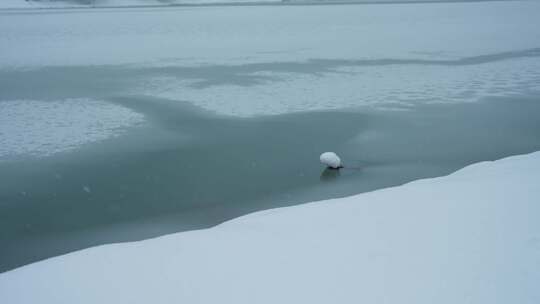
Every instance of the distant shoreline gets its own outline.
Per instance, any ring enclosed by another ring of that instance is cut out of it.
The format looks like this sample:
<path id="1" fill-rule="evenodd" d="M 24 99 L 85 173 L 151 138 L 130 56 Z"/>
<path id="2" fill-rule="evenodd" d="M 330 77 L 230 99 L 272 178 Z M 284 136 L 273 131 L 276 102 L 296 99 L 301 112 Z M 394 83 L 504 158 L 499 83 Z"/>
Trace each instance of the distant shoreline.
<path id="1" fill-rule="evenodd" d="M 224 2 L 204 3 L 183 3 L 161 4 L 135 5 L 104 5 L 100 6 L 84 5 L 59 6 L 43 7 L 24 7 L 0 8 L 0 12 L 11 11 L 33 11 L 50 10 L 103 9 L 141 8 L 155 8 L 178 7 L 231 7 L 254 6 L 308 6 L 353 5 L 375 5 L 379 4 L 383 5 L 394 4 L 426 4 L 449 3 L 468 3 L 491 2 L 521 2 L 530 0 L 406 0 L 402 1 L 390 0 L 384 0 L 380 1 L 370 0 L 365 1 L 357 0 L 320 1 L 314 0 L 302 1 L 286 0 L 280 1 L 259 1 L 237 2 Z"/>

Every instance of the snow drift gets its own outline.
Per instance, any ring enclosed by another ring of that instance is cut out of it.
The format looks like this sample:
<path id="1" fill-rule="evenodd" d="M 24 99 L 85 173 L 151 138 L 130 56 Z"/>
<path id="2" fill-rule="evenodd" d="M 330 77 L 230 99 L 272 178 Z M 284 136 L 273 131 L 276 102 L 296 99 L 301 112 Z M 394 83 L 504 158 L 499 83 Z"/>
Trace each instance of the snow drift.
<path id="1" fill-rule="evenodd" d="M 539 303 L 540 293 L 537 284 L 540 280 L 540 186 L 540 151 L 532 154 L 476 164 L 445 177 L 417 181 L 402 186 L 340 199 L 329 200 L 293 207 L 270 210 L 242 217 L 211 229 L 177 234 L 139 242 L 100 246 L 33 264 L 0 275 L 0 293 L 3 302 L 12 304 L 21 303 L 430 303 Z"/>

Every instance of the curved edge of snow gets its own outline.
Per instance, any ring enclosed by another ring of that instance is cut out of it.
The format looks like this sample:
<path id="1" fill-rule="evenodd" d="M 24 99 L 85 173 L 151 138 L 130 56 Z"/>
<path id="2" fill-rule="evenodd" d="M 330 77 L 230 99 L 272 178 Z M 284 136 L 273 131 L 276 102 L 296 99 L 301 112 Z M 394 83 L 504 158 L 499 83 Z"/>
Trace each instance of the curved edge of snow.
<path id="1" fill-rule="evenodd" d="M 0 294 L 9 303 L 227 303 L 511 303 L 537 303 L 540 293 L 536 285 L 540 278 L 540 186 L 540 151 L 531 154 L 511 157 L 496 161 L 474 164 L 445 177 L 420 180 L 401 186 L 348 197 L 259 212 L 236 219 L 210 229 L 174 234 L 145 241 L 100 246 L 39 262 L 0 275 Z"/>

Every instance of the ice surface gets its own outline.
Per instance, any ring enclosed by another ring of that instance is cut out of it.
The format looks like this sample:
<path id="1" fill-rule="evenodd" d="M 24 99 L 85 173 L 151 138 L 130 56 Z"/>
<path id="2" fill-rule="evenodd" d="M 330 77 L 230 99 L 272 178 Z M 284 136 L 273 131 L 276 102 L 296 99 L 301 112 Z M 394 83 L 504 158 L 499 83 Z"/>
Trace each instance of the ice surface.
<path id="1" fill-rule="evenodd" d="M 71 150 L 86 144 L 122 134 L 127 127 L 140 123 L 144 120 L 143 115 L 123 107 L 102 101 L 83 98 L 54 101 L 20 100 L 0 101 L 0 160 L 11 157 L 30 156 L 47 156 L 56 153 Z"/>
<path id="2" fill-rule="evenodd" d="M 185 65 L 240 64 L 250 62 L 286 62 L 316 59 L 452 59 L 540 47 L 540 1 L 509 1 L 507 2 L 374 5 L 353 5 L 274 7 L 205 7 L 188 8 L 72 10 L 68 14 L 60 11 L 44 13 L 3 13 L 0 17 L 0 46 L 0 68 L 31 68 L 55 65 L 99 65 L 106 64 Z"/>
<path id="3" fill-rule="evenodd" d="M 396 62 L 371 60 L 353 62 L 325 61 L 322 69 L 317 62 L 303 64 L 305 70 L 313 69 L 311 73 L 298 69 L 298 71 L 278 71 L 270 64 L 265 68 L 272 71 L 264 71 L 244 72 L 241 76 L 252 79 L 252 84 L 221 83 L 204 85 L 203 81 L 178 79 L 174 77 L 158 76 L 145 80 L 137 87 L 136 92 L 177 100 L 188 101 L 208 110 L 224 114 L 245 117 L 307 111 L 333 110 L 366 106 L 378 108 L 407 107 L 417 104 L 473 102 L 487 96 L 512 96 L 540 90 L 540 50 L 532 52 L 538 53 L 539 57 L 509 58 L 498 61 L 474 63 L 478 58 L 460 60 L 405 60 Z"/>
<path id="4" fill-rule="evenodd" d="M 245 117 L 307 111 L 348 109 L 366 106 L 381 108 L 401 108 L 420 103 L 472 102 L 487 97 L 520 94 L 536 94 L 540 88 L 540 1 L 503 1 L 503 2 L 370 5 L 211 7 L 140 9 L 60 10 L 44 13 L 2 12 L 0 18 L 0 70 L 34 69 L 55 66 L 67 67 L 110 66 L 134 70 L 131 77 L 138 78 L 122 94 L 152 96 L 187 102 L 216 113 Z M 175 69 L 193 68 L 191 76 L 175 75 Z M 141 72 L 152 67 L 157 69 L 149 74 Z"/>
<path id="5" fill-rule="evenodd" d="M 446 177 L 417 181 L 405 185 L 350 197 L 261 212 L 242 217 L 211 229 L 175 234 L 146 241 L 101 246 L 58 257 L 0 274 L 0 293 L 4 302 L 12 304 L 29 303 L 349 303 L 505 303 L 537 304 L 540 297 L 538 283 L 540 279 L 540 205 L 538 201 L 540 194 L 540 151 L 532 154 L 472 165 Z"/>

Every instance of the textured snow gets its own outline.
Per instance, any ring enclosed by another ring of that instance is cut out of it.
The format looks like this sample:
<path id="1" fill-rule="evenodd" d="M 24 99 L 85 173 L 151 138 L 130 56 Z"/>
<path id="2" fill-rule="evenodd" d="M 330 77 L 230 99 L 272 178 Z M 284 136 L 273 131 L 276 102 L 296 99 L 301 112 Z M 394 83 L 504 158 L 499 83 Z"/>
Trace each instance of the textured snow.
<path id="1" fill-rule="evenodd" d="M 81 98 L 56 101 L 17 100 L 0 101 L 0 160 L 12 157 L 31 156 L 47 156 L 57 153 L 75 149 L 84 144 L 99 141 L 113 136 L 117 136 L 123 133 L 127 127 L 133 126 L 143 121 L 143 115 L 123 107 L 98 100 Z"/>
<path id="2" fill-rule="evenodd" d="M 349 197 L 260 212 L 242 217 L 210 229 L 176 234 L 145 241 L 101 246 L 36 263 L 0 275 L 0 293 L 4 302 L 12 304 L 27 303 L 351 303 L 449 303 L 506 303 L 537 304 L 540 299 L 538 284 L 540 280 L 540 186 L 540 151 L 532 154 L 472 165 L 446 177 L 416 181 L 402 186 Z"/>
<path id="3" fill-rule="evenodd" d="M 528 92 L 540 91 L 540 57 L 534 58 L 520 58 L 484 63 L 462 65 L 457 61 L 448 61 L 442 60 L 437 63 L 408 61 L 392 64 L 378 64 L 368 60 L 355 66 L 353 62 L 348 66 L 339 66 L 319 73 L 285 72 L 256 72 L 243 74 L 244 78 L 250 77 L 258 83 L 253 85 L 231 84 L 219 84 L 202 87 L 198 86 L 199 81 L 160 76 L 144 80 L 136 92 L 177 100 L 185 100 L 205 109 L 224 114 L 245 117 L 306 111 L 329 110 L 367 106 L 376 108 L 405 107 L 417 104 L 474 102 L 486 96 L 494 96 L 503 97 L 522 94 Z"/>

